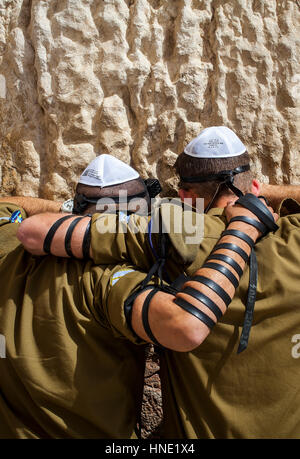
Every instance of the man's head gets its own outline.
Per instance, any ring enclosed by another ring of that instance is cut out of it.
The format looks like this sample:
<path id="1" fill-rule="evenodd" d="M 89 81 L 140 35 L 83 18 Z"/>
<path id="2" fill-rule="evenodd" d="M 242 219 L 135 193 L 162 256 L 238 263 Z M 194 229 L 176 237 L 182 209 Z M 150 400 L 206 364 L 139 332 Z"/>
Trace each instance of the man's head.
<path id="1" fill-rule="evenodd" d="M 204 204 L 205 208 L 214 206 L 223 207 L 238 194 L 239 190 L 243 193 L 248 192 L 259 194 L 259 183 L 253 179 L 250 169 L 250 158 L 243 144 L 233 131 L 223 126 L 206 128 L 194 139 L 186 146 L 183 153 L 179 155 L 175 164 L 176 171 L 180 177 L 179 192 L 181 199 L 190 198 L 194 201 L 198 197 L 204 198 Z"/>
<path id="2" fill-rule="evenodd" d="M 97 212 L 124 210 L 131 212 L 147 213 L 150 202 L 149 194 L 146 185 L 137 172 L 129 166 L 111 155 L 104 154 L 95 158 L 87 167 L 82 174 L 77 185 L 74 203 L 73 213 L 82 214 L 91 214 Z"/>

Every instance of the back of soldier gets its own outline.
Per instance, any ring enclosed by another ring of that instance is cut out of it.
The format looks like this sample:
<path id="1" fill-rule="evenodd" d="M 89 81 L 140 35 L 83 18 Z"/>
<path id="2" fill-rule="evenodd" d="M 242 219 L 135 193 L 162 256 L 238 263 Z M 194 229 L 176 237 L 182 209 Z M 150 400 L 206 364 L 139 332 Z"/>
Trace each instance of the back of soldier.
<path id="1" fill-rule="evenodd" d="M 300 438 L 300 397 L 298 387 L 300 373 L 298 343 L 300 336 L 300 317 L 299 313 L 300 297 L 299 267 L 300 229 L 300 214 L 283 217 L 277 222 L 280 227 L 276 234 L 271 233 L 255 245 L 258 263 L 258 284 L 253 323 L 248 348 L 238 355 L 237 350 L 243 322 L 249 279 L 249 270 L 245 271 L 235 296 L 227 311 L 201 346 L 192 352 L 182 353 L 167 350 L 162 352 L 162 389 L 164 400 L 164 438 Z M 202 247 L 208 246 L 208 252 L 214 242 L 210 239 L 203 238 Z M 196 264 L 204 261 L 198 259 Z"/>
<path id="2" fill-rule="evenodd" d="M 15 238 L 16 227 L 13 223 L 2 222 L 5 226 L 5 237 L 1 238 L 4 228 L 0 228 L 0 247 L 1 251 L 0 270 L 1 301 L 0 312 L 0 326 L 1 342 L 5 348 L 0 359 L 0 438 L 135 438 L 135 424 L 140 407 L 143 378 L 143 347 L 132 344 L 113 329 L 108 309 L 104 307 L 107 288 L 114 273 L 120 273 L 120 266 L 102 268 L 91 263 L 51 256 L 35 257 L 26 252 Z M 2 215 L 10 214 L 14 209 L 1 205 Z M 9 251 L 5 254 L 4 240 L 11 240 Z"/>

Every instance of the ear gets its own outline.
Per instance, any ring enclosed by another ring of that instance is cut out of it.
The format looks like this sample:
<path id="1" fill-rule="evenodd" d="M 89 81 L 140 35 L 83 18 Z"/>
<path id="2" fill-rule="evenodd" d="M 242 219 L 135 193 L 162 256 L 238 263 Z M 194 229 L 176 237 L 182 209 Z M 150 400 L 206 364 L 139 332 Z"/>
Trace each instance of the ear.
<path id="1" fill-rule="evenodd" d="M 253 179 L 252 181 L 251 190 L 251 194 L 252 192 L 255 196 L 259 196 L 260 195 L 261 187 L 260 183 L 255 179 Z"/>
<path id="2" fill-rule="evenodd" d="M 186 198 L 192 198 L 194 197 L 194 193 L 193 192 L 189 190 L 185 190 L 180 188 L 178 192 L 180 198 L 183 202 Z"/>

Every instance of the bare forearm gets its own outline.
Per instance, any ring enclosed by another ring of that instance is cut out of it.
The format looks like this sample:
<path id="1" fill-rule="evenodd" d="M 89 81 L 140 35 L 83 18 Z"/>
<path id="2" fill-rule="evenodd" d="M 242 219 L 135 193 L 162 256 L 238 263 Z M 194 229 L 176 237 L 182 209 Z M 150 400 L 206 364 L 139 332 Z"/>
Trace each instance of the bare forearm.
<path id="1" fill-rule="evenodd" d="M 79 216 L 73 216 L 69 214 L 58 213 L 60 214 L 45 213 L 32 216 L 23 221 L 18 229 L 17 236 L 20 241 L 26 250 L 35 255 L 45 255 L 44 246 L 45 239 L 52 225 L 61 219 L 66 216 L 70 217 L 64 222 L 58 228 L 54 235 L 50 245 L 51 254 L 62 257 L 68 256 L 65 247 L 65 243 L 67 231 L 70 225 Z M 90 217 L 82 218 L 75 227 L 70 241 L 72 253 L 76 258 L 83 258 L 82 248 L 84 237 Z"/>
<path id="2" fill-rule="evenodd" d="M 236 289 L 227 276 L 211 268 L 204 268 L 202 267 L 193 274 L 193 276 L 202 276 L 213 281 L 221 287 L 232 300 Z M 190 281 L 185 284 L 184 287 L 191 287 L 207 296 L 219 307 L 223 314 L 225 313 L 227 306 L 218 294 L 202 283 Z M 224 266 L 224 262 L 214 258 L 213 255 L 223 254 L 229 257 L 238 264 L 243 272 L 246 264 L 244 259 L 237 253 L 231 250 L 221 248 L 223 249 L 213 250 L 211 261 Z M 229 230 L 233 229 L 241 231 L 249 236 L 255 244 L 259 234 L 258 230 L 251 226 L 240 222 L 233 222 L 225 229 Z M 237 245 L 246 253 L 249 258 L 251 249 L 247 243 L 235 236 L 223 236 L 218 242 L 218 244 L 228 243 Z M 199 303 L 199 301 L 189 295 L 179 293 L 178 295 L 200 309 L 213 320 L 215 321 L 216 317 L 210 309 L 204 305 Z M 238 278 L 237 273 L 232 266 L 225 264 L 226 268 L 236 277 Z M 205 335 L 207 335 L 209 331 L 207 328 Z"/>
<path id="3" fill-rule="evenodd" d="M 175 296 L 171 297 L 163 292 L 156 293 L 152 288 L 152 293 L 144 292 L 136 298 L 133 306 L 132 325 L 137 334 L 147 341 L 151 341 L 177 351 L 189 351 L 199 346 L 207 336 L 214 325 L 222 316 L 231 302 L 254 244 L 259 236 L 270 231 L 276 231 L 278 216 L 271 207 L 266 206 L 264 199 L 258 199 L 252 193 L 239 198 L 237 205 L 230 201 L 224 211 L 229 224 L 203 266 L 196 271 Z M 241 344 L 241 350 L 245 349 L 246 341 Z"/>
<path id="4" fill-rule="evenodd" d="M 193 316 L 176 305 L 173 301 L 178 297 L 184 299 L 204 313 L 216 323 L 217 318 L 211 310 L 202 302 L 187 294 L 182 292 L 178 293 L 176 297 L 159 291 L 153 298 L 151 302 L 151 312 L 149 318 L 150 327 L 158 342 L 164 346 L 171 349 L 185 352 L 193 349 L 204 341 L 210 331 L 208 327 Z M 194 273 L 194 276 L 202 276 L 215 283 L 224 290 L 231 300 L 233 297 L 236 289 L 232 283 L 225 275 L 214 269 L 206 268 L 202 267 Z M 145 299 L 150 291 L 146 291 L 138 297 L 133 307 L 132 320 L 132 325 L 137 334 L 144 340 L 150 341 L 144 329 L 142 321 L 142 310 Z M 183 289 L 187 287 L 191 287 L 204 295 L 214 302 L 224 315 L 227 308 L 225 303 L 220 296 L 205 285 L 194 281 L 189 281 L 184 284 Z M 258 230 L 251 226 L 240 222 L 234 222 L 228 225 L 227 230 L 236 229 L 245 233 L 255 242 L 259 234 Z M 237 245 L 249 256 L 251 251 L 250 247 L 247 243 L 236 237 L 226 235 L 219 240 L 217 244 L 230 243 Z M 240 255 L 228 249 L 220 249 L 212 252 L 215 254 L 222 254 L 226 255 L 235 261 L 243 271 L 246 263 Z M 238 279 L 236 271 L 229 265 L 225 264 L 229 271 Z M 224 266 L 224 263 L 212 258 L 212 261 Z"/>
<path id="5" fill-rule="evenodd" d="M 99 244 L 102 249 L 94 256 L 92 243 L 89 246 L 89 255 L 96 264 L 108 264 L 117 263 L 126 259 L 130 259 L 138 268 L 145 270 L 150 269 L 152 257 L 150 252 L 149 257 L 143 257 L 144 253 L 148 254 L 150 250 L 146 242 L 147 238 L 147 229 L 148 217 L 141 217 L 144 225 L 136 228 L 140 231 L 136 234 L 129 229 L 124 231 L 119 231 L 119 225 L 118 216 L 113 214 L 103 214 L 104 219 L 113 219 L 116 224 L 112 229 L 109 225 L 109 231 L 105 226 L 97 227 L 97 220 L 95 225 L 97 229 L 96 233 Z M 66 214 L 55 214 L 45 213 L 31 216 L 21 223 L 17 236 L 26 250 L 35 255 L 45 255 L 43 248 L 45 237 L 52 226 Z M 67 232 L 74 219 L 79 216 L 74 216 L 61 225 L 55 233 L 50 248 L 50 253 L 55 256 L 66 257 L 65 244 L 65 240 Z M 83 222 L 76 226 L 71 239 L 71 245 L 72 253 L 78 258 L 83 258 L 82 248 L 84 243 L 84 238 L 90 218 L 84 218 Z M 92 224 L 91 226 L 91 240 L 93 239 Z M 110 253 L 112 246 L 114 251 Z M 94 247 L 98 245 L 94 242 Z M 128 246 L 132 248 L 127 250 Z M 141 263 L 144 258 L 145 262 Z M 133 241 L 130 246 L 130 241 Z"/>
<path id="6" fill-rule="evenodd" d="M 31 216 L 39 213 L 50 212 L 59 212 L 62 204 L 63 203 L 59 202 L 33 197 L 11 196 L 0 197 L 0 202 L 8 202 L 19 206 L 23 208 L 26 212 L 28 216 Z"/>

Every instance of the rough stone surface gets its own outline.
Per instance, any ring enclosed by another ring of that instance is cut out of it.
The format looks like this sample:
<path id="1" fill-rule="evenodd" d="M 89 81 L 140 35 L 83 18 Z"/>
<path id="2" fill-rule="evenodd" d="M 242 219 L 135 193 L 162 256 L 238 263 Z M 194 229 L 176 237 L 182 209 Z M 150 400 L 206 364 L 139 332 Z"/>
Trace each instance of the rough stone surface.
<path id="1" fill-rule="evenodd" d="M 300 173 L 299 149 L 300 129 L 300 0 L 0 0 L 0 194 L 27 195 L 62 200 L 71 196 L 81 171 L 99 153 L 111 153 L 135 167 L 145 177 L 158 177 L 164 185 L 164 195 L 176 194 L 176 178 L 172 169 L 174 162 L 186 143 L 202 129 L 211 125 L 226 125 L 236 131 L 248 147 L 258 179 L 268 183 L 299 183 Z"/>
<path id="2" fill-rule="evenodd" d="M 1 192 L 61 199 L 72 194 L 78 175 L 88 162 L 101 152 L 111 153 L 135 167 L 144 176 L 158 177 L 164 184 L 164 194 L 175 193 L 176 182 L 172 168 L 177 155 L 188 141 L 206 126 L 224 124 L 234 129 L 248 146 L 258 177 L 267 183 L 298 183 L 300 174 L 298 156 L 300 124 L 300 3 L 295 0 L 12 0 L 0 0 L 0 162 Z"/>
<path id="3" fill-rule="evenodd" d="M 146 439 L 160 439 L 160 431 L 163 415 L 161 393 L 161 387 L 159 373 L 160 366 L 159 355 L 150 344 L 146 354 L 146 362 L 145 379 L 141 419 L 141 427 L 140 425 L 141 438 Z"/>

